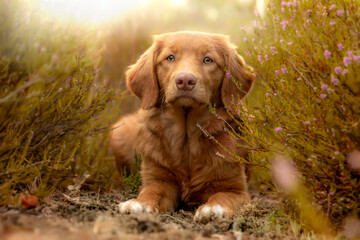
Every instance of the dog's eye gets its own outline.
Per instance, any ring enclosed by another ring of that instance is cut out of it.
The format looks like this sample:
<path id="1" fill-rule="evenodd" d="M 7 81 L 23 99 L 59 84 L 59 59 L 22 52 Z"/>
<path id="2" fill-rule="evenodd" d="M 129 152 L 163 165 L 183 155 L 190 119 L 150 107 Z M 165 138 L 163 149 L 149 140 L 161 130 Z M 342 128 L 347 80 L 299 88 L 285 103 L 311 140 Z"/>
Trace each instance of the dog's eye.
<path id="1" fill-rule="evenodd" d="M 166 59 L 166 60 L 171 61 L 175 61 L 175 57 L 173 55 L 169 55 Z"/>
<path id="2" fill-rule="evenodd" d="M 207 57 L 205 57 L 203 61 L 204 63 L 209 64 L 207 63 L 212 63 L 213 61 L 211 58 Z"/>

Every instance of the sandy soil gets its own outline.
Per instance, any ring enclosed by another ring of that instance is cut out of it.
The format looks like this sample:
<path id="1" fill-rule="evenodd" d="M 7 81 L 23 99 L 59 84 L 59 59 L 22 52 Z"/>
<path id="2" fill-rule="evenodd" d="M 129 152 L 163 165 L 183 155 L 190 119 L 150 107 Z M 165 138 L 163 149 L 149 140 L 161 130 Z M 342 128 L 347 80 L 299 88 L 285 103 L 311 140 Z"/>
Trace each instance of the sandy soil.
<path id="1" fill-rule="evenodd" d="M 271 217 L 279 202 L 269 195 L 264 195 L 257 192 L 251 192 L 252 198 L 252 203 L 244 208 L 241 214 L 233 219 L 229 220 L 214 221 L 206 224 L 193 222 L 194 208 L 190 209 L 185 206 L 181 206 L 173 212 L 158 214 L 122 215 L 117 212 L 117 206 L 119 202 L 137 196 L 126 191 L 118 192 L 100 193 L 84 191 L 68 191 L 64 192 L 56 192 L 40 202 L 36 208 L 29 209 L 14 207 L 0 207 L 0 239 L 6 240 L 49 239 L 86 240 L 99 239 L 154 239 L 158 240 L 167 239 L 217 239 L 221 240 L 234 239 L 292 239 L 288 236 L 285 236 L 277 223 L 278 217 L 271 221 Z"/>

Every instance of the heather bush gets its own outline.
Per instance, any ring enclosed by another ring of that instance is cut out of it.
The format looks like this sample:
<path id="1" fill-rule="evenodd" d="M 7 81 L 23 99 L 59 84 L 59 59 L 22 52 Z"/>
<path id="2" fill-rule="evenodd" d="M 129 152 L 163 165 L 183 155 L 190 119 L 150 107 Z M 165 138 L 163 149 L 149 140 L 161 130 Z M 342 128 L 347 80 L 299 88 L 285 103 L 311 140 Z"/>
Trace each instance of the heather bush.
<path id="1" fill-rule="evenodd" d="M 0 6 L 0 19 L 1 23 L 0 34 L 0 143 L 0 204 L 17 204 L 18 194 L 32 194 L 42 198 L 60 186 L 67 186 L 91 177 L 95 181 L 103 178 L 104 168 L 108 168 L 99 156 L 103 158 L 106 147 L 99 139 L 106 137 L 105 129 L 110 124 L 105 121 L 99 121 L 100 114 L 103 110 L 114 97 L 113 91 L 103 88 L 98 78 L 98 66 L 99 52 L 95 51 L 95 42 L 89 32 L 81 29 L 61 26 L 44 18 L 40 18 L 37 11 L 25 10 L 24 2 L 18 1 L 1 1 Z M 95 134 L 98 140 L 94 140 Z"/>
<path id="2" fill-rule="evenodd" d="M 242 130 L 251 150 L 251 162 L 257 166 L 268 167 L 271 160 L 275 155 L 283 154 L 300 174 L 302 182 L 306 188 L 303 193 L 335 223 L 340 223 L 347 215 L 360 215 L 360 173 L 359 167 L 360 131 L 359 127 L 360 111 L 360 2 L 351 0 L 289 1 L 270 1 L 263 16 L 255 11 L 257 18 L 251 30 L 242 28 L 243 38 L 239 51 L 254 68 L 257 75 L 257 84 L 251 96 L 244 102 L 236 106 L 239 115 L 243 122 L 239 125 Z M 292 180 L 285 177 L 285 181 Z"/>

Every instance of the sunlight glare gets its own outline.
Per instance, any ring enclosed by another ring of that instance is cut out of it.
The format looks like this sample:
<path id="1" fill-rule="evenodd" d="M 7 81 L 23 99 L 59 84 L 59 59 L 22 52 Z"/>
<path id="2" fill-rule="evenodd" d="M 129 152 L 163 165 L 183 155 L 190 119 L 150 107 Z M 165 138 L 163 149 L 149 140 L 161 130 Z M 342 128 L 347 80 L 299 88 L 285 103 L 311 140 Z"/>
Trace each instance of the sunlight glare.
<path id="1" fill-rule="evenodd" d="M 63 20 L 74 20 L 92 24 L 97 24 L 101 23 L 106 22 L 127 12 L 131 11 L 145 3 L 145 0 L 134 0 L 130 1 L 124 0 L 61 0 L 38 0 L 41 10 Z"/>

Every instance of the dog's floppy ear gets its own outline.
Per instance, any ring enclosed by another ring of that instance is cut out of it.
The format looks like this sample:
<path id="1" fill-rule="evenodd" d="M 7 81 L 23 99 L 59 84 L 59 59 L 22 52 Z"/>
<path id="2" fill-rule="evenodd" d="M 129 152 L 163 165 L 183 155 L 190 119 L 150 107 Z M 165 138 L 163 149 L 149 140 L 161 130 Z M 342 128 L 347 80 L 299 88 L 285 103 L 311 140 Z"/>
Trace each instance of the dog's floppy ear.
<path id="1" fill-rule="evenodd" d="M 224 77 L 221 89 L 221 97 L 222 101 L 226 108 L 232 112 L 234 112 L 233 104 L 238 102 L 239 96 L 241 100 L 248 94 L 252 87 L 255 77 L 253 73 L 251 67 L 247 66 L 245 62 L 241 56 L 236 53 L 236 47 L 231 44 L 227 41 L 226 43 L 227 45 L 224 52 L 226 68 L 226 73 Z"/>
<path id="2" fill-rule="evenodd" d="M 135 64 L 130 66 L 126 73 L 127 85 L 133 94 L 140 98 L 141 102 L 142 109 L 149 109 L 155 106 L 158 100 L 159 96 L 159 88 L 155 68 L 155 59 L 159 50 L 159 43 L 154 40 L 154 42 L 150 48 L 143 54 L 141 56 Z"/>

